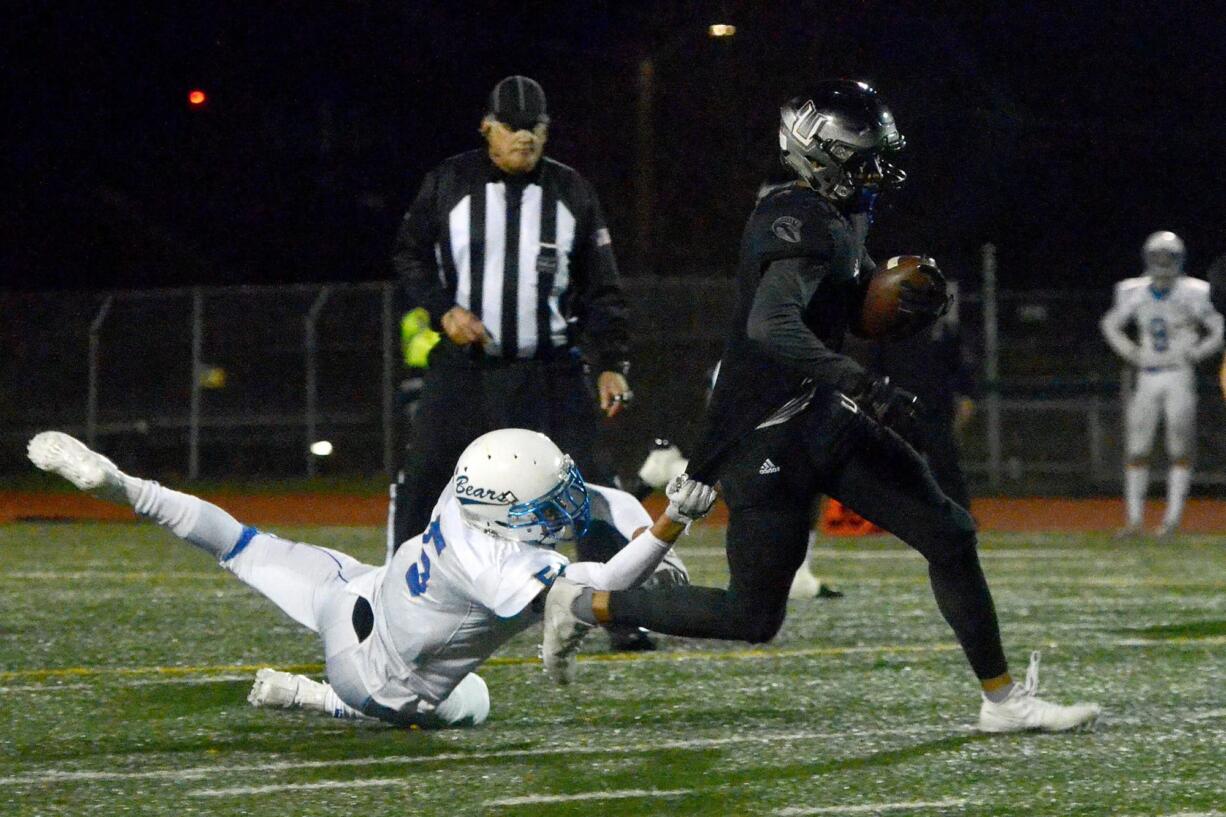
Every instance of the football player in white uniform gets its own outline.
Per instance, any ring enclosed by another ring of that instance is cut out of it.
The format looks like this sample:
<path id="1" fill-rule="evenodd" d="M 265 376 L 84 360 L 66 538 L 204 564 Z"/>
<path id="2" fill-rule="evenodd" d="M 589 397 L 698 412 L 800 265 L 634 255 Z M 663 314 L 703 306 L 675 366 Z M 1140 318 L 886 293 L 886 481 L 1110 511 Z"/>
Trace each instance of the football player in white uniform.
<path id="1" fill-rule="evenodd" d="M 477 438 L 461 455 L 450 483 L 435 506 L 428 530 L 406 542 L 384 566 L 366 565 L 339 551 L 284 539 L 241 524 L 224 510 L 203 500 L 123 473 L 109 460 L 63 432 L 42 432 L 29 441 L 28 456 L 39 468 L 56 473 L 100 498 L 131 504 L 136 511 L 217 558 L 224 567 L 322 638 L 328 684 L 274 670 L 261 670 L 248 700 L 258 705 L 311 708 L 346 718 L 375 718 L 402 726 L 439 727 L 474 725 L 485 721 L 490 705 L 486 683 L 473 671 L 502 644 L 540 619 L 546 590 L 564 572 L 582 584 L 610 589 L 635 587 L 661 569 L 674 580 L 689 580 L 670 546 L 691 522 L 706 515 L 715 499 L 714 489 L 681 476 L 668 486 L 669 507 L 654 523 L 635 499 L 622 491 L 585 484 L 574 464 L 545 435 L 521 429 L 500 429 Z M 553 548 L 599 523 L 621 530 L 629 543 L 606 563 L 571 563 Z"/>
<path id="2" fill-rule="evenodd" d="M 1164 419 L 1166 451 L 1169 462 L 1166 511 L 1157 535 L 1170 535 L 1178 529 L 1190 484 L 1195 432 L 1196 390 L 1195 365 L 1217 352 L 1223 345 L 1223 317 L 1211 306 L 1208 282 L 1184 276 L 1185 246 L 1173 232 L 1161 231 L 1150 235 L 1143 245 L 1144 275 L 1117 283 L 1113 307 L 1103 316 L 1100 326 L 1106 340 L 1123 359 L 1136 368 L 1133 387 L 1126 408 L 1126 460 L 1125 477 L 1126 525 L 1120 535 L 1138 535 L 1141 531 L 1144 501 L 1148 485 L 1148 464 L 1159 419 Z M 1138 341 L 1133 341 L 1125 331 L 1134 324 Z"/>

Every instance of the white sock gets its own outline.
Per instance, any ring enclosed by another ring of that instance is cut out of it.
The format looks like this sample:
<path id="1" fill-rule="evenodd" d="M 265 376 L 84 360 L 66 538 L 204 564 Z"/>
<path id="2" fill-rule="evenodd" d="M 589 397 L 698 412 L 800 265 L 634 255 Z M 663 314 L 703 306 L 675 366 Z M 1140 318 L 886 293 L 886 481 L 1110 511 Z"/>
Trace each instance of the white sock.
<path id="1" fill-rule="evenodd" d="M 154 481 L 124 476 L 138 490 L 132 504 L 137 513 L 168 529 L 177 536 L 210 553 L 219 559 L 233 548 L 243 533 L 243 526 L 224 510 L 197 497 L 166 488 Z"/>
<path id="2" fill-rule="evenodd" d="M 1164 525 L 1170 527 L 1177 527 L 1181 520 L 1186 499 L 1189 492 L 1191 472 L 1188 466 L 1173 465 L 1168 469 L 1167 504 L 1164 517 Z"/>
<path id="3" fill-rule="evenodd" d="M 811 529 L 808 534 L 806 551 L 800 570 L 804 571 L 808 573 L 812 573 L 811 562 L 811 554 L 817 542 L 817 535 L 816 531 Z"/>
<path id="4" fill-rule="evenodd" d="M 1142 526 L 1144 513 L 1144 504 L 1148 486 L 1148 476 L 1149 470 L 1147 466 L 1127 466 L 1125 470 L 1125 495 L 1127 515 L 1127 524 L 1132 527 Z"/>
<path id="5" fill-rule="evenodd" d="M 325 683 L 319 683 L 319 687 L 324 687 L 324 699 L 319 707 L 309 707 L 313 709 L 319 709 L 335 718 L 340 718 L 344 720 L 379 720 L 368 715 L 364 715 L 343 701 L 333 688 Z M 305 708 L 308 704 L 303 704 Z"/>

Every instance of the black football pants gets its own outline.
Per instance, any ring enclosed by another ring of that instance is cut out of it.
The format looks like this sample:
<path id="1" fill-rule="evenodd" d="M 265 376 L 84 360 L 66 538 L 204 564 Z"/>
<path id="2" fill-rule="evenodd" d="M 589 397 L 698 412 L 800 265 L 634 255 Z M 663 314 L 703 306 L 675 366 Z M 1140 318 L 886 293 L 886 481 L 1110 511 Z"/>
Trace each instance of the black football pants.
<path id="1" fill-rule="evenodd" d="M 953 629 L 976 675 L 982 679 L 998 676 L 1007 670 L 992 598 L 978 559 L 974 523 L 966 511 L 943 494 L 921 456 L 898 436 L 836 399 L 812 406 L 788 422 L 754 432 L 733 447 L 719 471 L 729 515 L 726 547 L 731 582 L 726 590 L 688 586 L 657 590 L 632 590 L 611 593 L 610 610 L 613 626 L 640 626 L 658 632 L 683 636 L 765 642 L 776 634 L 784 620 L 791 581 L 805 554 L 812 501 L 820 492 L 829 495 L 918 550 L 927 559 L 930 581 L 940 612 Z"/>
<path id="2" fill-rule="evenodd" d="M 432 351 L 419 406 L 410 435 L 403 471 L 395 484 L 390 525 L 393 549 L 427 528 L 433 508 L 452 475 L 459 456 L 476 437 L 499 428 L 516 427 L 544 432 L 573 459 L 585 480 L 599 484 L 612 484 L 611 468 L 599 464 L 597 448 L 599 425 L 595 396 L 579 360 L 568 355 L 549 360 L 474 360 L 444 337 Z M 612 556 L 596 537 L 592 543 L 579 542 L 579 559 L 605 561 Z"/>

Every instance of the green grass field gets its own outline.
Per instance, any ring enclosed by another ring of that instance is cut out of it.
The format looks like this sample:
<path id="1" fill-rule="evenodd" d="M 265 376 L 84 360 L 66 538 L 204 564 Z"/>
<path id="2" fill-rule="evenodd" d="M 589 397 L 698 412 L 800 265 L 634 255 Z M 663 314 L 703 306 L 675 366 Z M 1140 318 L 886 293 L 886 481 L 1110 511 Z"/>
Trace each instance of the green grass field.
<path id="1" fill-rule="evenodd" d="M 599 633 L 588 640 L 577 687 L 551 688 L 534 657 L 539 630 L 524 634 L 483 669 L 494 703 L 489 723 L 474 730 L 429 733 L 334 721 L 318 714 L 251 709 L 244 700 L 256 667 L 270 665 L 318 674 L 321 657 L 315 639 L 199 553 L 149 524 L 0 525 L 0 682 L 4 714 L 0 732 L 0 813 L 16 815 L 491 815 L 818 814 L 1116 815 L 1226 814 L 1226 539 L 1184 538 L 1171 543 L 1118 545 L 1101 537 L 988 537 L 983 553 L 1015 672 L 1024 673 L 1029 649 L 1043 650 L 1043 688 L 1052 698 L 1098 700 L 1106 714 L 1096 733 L 983 737 L 970 730 L 979 705 L 975 683 L 931 599 L 922 560 L 892 540 L 825 543 L 815 559 L 818 570 L 847 592 L 846 599 L 794 603 L 780 636 L 766 647 L 668 639 L 654 655 L 609 656 Z M 277 531 L 374 560 L 381 557 L 382 530 L 313 527 Z M 707 528 L 685 541 L 682 551 L 698 583 L 724 581 L 720 531 Z"/>

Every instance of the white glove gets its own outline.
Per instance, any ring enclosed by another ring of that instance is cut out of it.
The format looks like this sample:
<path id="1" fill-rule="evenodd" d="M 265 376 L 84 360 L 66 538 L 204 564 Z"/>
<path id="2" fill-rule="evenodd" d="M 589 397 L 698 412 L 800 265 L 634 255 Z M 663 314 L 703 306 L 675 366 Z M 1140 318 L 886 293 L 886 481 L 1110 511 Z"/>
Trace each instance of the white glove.
<path id="1" fill-rule="evenodd" d="M 672 520 L 684 524 L 688 527 L 691 523 L 705 517 L 710 511 L 716 499 L 716 492 L 714 488 L 705 484 L 691 479 L 685 474 L 679 474 L 667 485 L 666 494 L 670 502 L 664 513 Z"/>
<path id="2" fill-rule="evenodd" d="M 654 489 L 662 489 L 677 476 L 685 471 L 688 465 L 688 460 L 684 458 L 679 448 L 675 444 L 665 448 L 651 451 L 638 471 L 639 478 L 647 485 Z"/>

